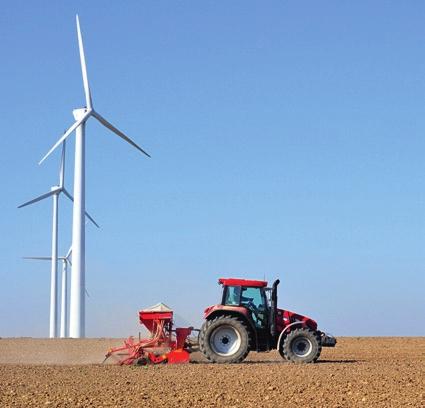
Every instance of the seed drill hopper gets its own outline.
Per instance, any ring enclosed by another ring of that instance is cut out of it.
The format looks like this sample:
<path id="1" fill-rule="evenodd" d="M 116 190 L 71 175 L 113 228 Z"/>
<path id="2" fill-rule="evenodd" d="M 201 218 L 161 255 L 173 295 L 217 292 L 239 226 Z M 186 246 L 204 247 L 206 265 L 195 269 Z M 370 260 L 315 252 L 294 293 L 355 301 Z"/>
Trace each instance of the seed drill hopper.
<path id="1" fill-rule="evenodd" d="M 168 363 L 172 364 L 189 362 L 189 347 L 188 336 L 192 333 L 193 327 L 179 328 L 173 329 L 173 311 L 166 305 L 160 303 L 156 305 L 140 311 L 139 316 L 140 323 L 145 326 L 150 333 L 149 338 L 140 338 L 136 341 L 134 337 L 130 337 L 125 341 L 123 346 L 110 349 L 106 355 L 105 360 L 112 357 L 118 365 L 129 365 L 140 364 L 138 365 Z"/>

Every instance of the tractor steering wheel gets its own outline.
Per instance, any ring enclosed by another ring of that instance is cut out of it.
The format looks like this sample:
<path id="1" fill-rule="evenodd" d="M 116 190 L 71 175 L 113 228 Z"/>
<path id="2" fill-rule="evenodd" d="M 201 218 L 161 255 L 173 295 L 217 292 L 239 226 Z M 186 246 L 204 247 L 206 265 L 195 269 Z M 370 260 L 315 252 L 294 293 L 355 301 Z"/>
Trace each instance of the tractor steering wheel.
<path id="1" fill-rule="evenodd" d="M 252 298 L 249 298 L 248 301 L 247 306 L 257 315 L 259 311 Z"/>
<path id="2" fill-rule="evenodd" d="M 258 321 L 263 325 L 265 324 L 264 318 L 262 317 L 260 317 L 261 310 L 255 305 L 252 298 L 249 298 L 247 304 L 248 308 L 250 309 Z"/>

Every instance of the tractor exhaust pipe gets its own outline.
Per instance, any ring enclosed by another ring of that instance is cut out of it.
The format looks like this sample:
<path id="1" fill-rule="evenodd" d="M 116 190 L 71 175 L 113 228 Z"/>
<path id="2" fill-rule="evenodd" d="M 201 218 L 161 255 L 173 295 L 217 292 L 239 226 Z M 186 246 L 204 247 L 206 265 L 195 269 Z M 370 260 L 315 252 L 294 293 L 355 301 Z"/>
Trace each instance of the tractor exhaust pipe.
<path id="1" fill-rule="evenodd" d="M 277 286 L 279 285 L 280 281 L 278 278 L 273 284 L 272 286 L 271 299 L 270 322 L 270 333 L 273 339 L 276 335 L 276 327 L 277 305 Z"/>

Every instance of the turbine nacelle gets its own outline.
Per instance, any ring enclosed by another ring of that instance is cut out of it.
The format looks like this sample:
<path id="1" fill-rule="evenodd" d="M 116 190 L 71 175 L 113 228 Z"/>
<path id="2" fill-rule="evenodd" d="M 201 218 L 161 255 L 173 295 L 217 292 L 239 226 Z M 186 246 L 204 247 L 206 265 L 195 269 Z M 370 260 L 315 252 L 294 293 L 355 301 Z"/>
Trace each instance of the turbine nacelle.
<path id="1" fill-rule="evenodd" d="M 86 108 L 78 108 L 73 110 L 73 115 L 76 121 L 80 120 L 81 119 L 88 114 L 87 118 L 86 119 L 91 115 L 92 109 Z"/>

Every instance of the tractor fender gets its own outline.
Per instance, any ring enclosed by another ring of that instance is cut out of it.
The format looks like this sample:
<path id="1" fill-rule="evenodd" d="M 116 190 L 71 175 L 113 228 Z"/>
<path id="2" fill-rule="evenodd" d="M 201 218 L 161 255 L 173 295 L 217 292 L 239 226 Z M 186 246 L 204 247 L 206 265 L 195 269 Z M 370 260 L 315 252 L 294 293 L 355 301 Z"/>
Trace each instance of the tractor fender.
<path id="1" fill-rule="evenodd" d="M 258 342 L 257 335 L 257 331 L 252 321 L 247 314 L 246 309 L 237 307 L 221 306 L 213 308 L 216 310 L 211 310 L 205 309 L 208 310 L 207 316 L 205 316 L 206 320 L 212 320 L 217 317 L 223 315 L 231 315 L 235 317 L 241 318 L 248 326 L 251 331 L 252 335 L 253 344 L 252 350 L 256 350 Z"/>
<path id="2" fill-rule="evenodd" d="M 300 321 L 296 321 L 286 326 L 282 331 L 279 336 L 277 343 L 277 350 L 279 350 L 282 343 L 285 335 L 290 331 L 289 329 L 296 326 L 303 326 L 301 327 L 307 326 L 306 323 L 307 322 Z"/>

